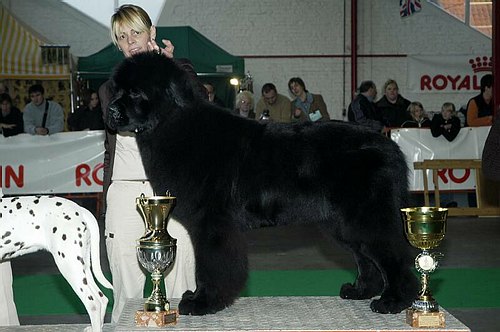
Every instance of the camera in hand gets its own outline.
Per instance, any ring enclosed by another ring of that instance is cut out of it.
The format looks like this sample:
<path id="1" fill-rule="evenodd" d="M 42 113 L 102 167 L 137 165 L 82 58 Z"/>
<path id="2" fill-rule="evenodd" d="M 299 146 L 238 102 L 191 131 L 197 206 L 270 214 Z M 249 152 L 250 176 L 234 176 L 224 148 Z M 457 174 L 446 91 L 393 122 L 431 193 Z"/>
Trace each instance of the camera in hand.
<path id="1" fill-rule="evenodd" d="M 262 114 L 259 120 L 263 121 L 268 120 L 270 119 L 269 110 L 265 109 L 266 110 L 263 110 Z"/>

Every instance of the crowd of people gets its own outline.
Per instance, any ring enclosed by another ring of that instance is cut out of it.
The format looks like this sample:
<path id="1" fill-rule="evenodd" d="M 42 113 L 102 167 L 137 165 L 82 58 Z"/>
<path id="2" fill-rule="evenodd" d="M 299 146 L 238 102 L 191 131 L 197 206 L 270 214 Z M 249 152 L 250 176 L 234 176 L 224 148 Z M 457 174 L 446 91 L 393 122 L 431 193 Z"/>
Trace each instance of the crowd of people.
<path id="1" fill-rule="evenodd" d="M 25 106 L 22 112 L 13 105 L 12 99 L 8 92 L 8 89 L 3 85 L 3 93 L 0 93 L 0 103 L 1 107 L 0 120 L 0 132 L 4 137 L 8 137 L 24 133 L 43 136 L 63 132 L 65 128 L 65 116 L 63 108 L 56 102 L 49 100 L 45 97 L 45 88 L 40 84 L 35 84 L 29 87 L 28 92 L 31 101 Z M 90 130 L 100 130 L 104 129 L 104 124 L 100 100 L 96 91 L 92 90 L 88 90 L 84 92 L 83 101 L 83 105 L 77 109 L 74 113 L 70 113 L 67 118 L 67 126 L 70 131 Z"/>
<path id="2" fill-rule="evenodd" d="M 456 137 L 462 127 L 492 126 L 493 120 L 493 103 L 492 99 L 493 77 L 490 73 L 481 78 L 480 84 L 481 92 L 476 96 L 470 99 L 466 107 L 457 110 L 454 104 L 450 102 L 443 102 L 440 112 L 429 115 L 421 102 L 408 100 L 399 93 L 398 83 L 393 79 L 388 79 L 383 86 L 383 96 L 377 100 L 377 88 L 375 83 L 370 80 L 363 81 L 348 108 L 347 115 L 348 121 L 385 134 L 394 128 L 426 128 L 430 129 L 434 137 L 442 136 L 450 142 Z M 260 121 L 272 121 L 286 123 L 304 121 L 316 122 L 331 120 L 326 105 L 321 94 L 311 94 L 306 88 L 305 82 L 299 77 L 292 77 L 288 83 L 289 92 L 293 96 L 292 100 L 278 92 L 276 86 L 272 83 L 267 83 L 262 86 L 260 98 L 255 102 L 253 93 L 246 90 L 237 93 L 234 114 Z M 214 90 L 212 85 L 206 86 L 210 95 Z"/>
<path id="3" fill-rule="evenodd" d="M 399 88 L 397 82 L 392 79 L 387 80 L 383 87 L 383 95 L 376 103 L 377 89 L 375 83 L 369 80 L 364 81 L 360 84 L 358 93 L 348 107 L 348 120 L 352 122 L 383 133 L 387 132 L 392 128 L 430 128 L 431 132 L 434 137 L 442 136 L 451 142 L 458 134 L 461 127 L 468 126 L 472 127 L 485 126 L 491 126 L 493 122 L 494 107 L 492 98 L 493 78 L 492 74 L 485 74 L 480 81 L 481 92 L 476 96 L 470 99 L 463 114 L 458 113 L 455 106 L 452 102 L 444 102 L 439 113 L 435 113 L 430 120 L 421 102 L 415 101 L 411 102 L 399 94 Z M 459 118 L 462 115 L 464 122 Z"/>
<path id="4" fill-rule="evenodd" d="M 363 81 L 360 85 L 357 93 L 348 107 L 347 115 L 348 121 L 384 133 L 389 132 L 391 128 L 430 128 L 434 137 L 442 136 L 451 141 L 456 137 L 461 127 L 491 126 L 493 122 L 493 75 L 487 74 L 480 79 L 480 93 L 469 100 L 466 106 L 457 111 L 455 105 L 449 102 L 443 103 L 441 112 L 429 116 L 421 102 L 408 100 L 399 93 L 399 87 L 396 81 L 392 79 L 387 80 L 383 86 L 383 96 L 377 100 L 377 88 L 374 82 L 370 80 Z M 304 81 L 299 77 L 292 77 L 288 82 L 289 94 L 294 97 L 290 100 L 287 96 L 278 93 L 276 86 L 272 83 L 267 83 L 262 86 L 260 99 L 256 100 L 253 93 L 247 90 L 241 91 L 236 95 L 233 114 L 260 121 L 272 121 L 285 123 L 307 121 L 313 122 L 331 120 L 323 97 L 319 94 L 314 94 L 308 91 Z M 5 86 L 2 84 L 0 94 L 0 103 L 2 111 L 0 115 L 0 133 L 7 137 L 23 133 L 35 135 L 46 135 L 61 132 L 65 127 L 65 119 L 62 107 L 58 103 L 45 99 L 43 86 L 37 83 L 29 88 L 30 103 L 26 105 L 22 112 L 14 106 Z M 71 131 L 90 130 L 101 130 L 105 128 L 100 98 L 97 91 L 90 89 L 83 92 L 82 106 L 67 116 L 67 129 Z M 198 82 L 202 93 L 208 101 L 225 108 L 224 102 L 217 96 L 214 84 L 210 82 Z"/>

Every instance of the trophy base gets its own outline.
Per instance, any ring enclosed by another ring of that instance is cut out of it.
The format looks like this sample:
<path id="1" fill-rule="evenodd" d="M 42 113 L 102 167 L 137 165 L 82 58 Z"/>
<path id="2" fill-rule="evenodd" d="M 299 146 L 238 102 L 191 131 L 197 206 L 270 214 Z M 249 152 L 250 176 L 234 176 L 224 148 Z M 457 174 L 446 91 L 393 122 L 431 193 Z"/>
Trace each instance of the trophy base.
<path id="1" fill-rule="evenodd" d="M 423 312 L 410 308 L 406 310 L 406 323 L 415 328 L 424 328 L 445 327 L 445 318 L 443 312 Z"/>
<path id="2" fill-rule="evenodd" d="M 135 312 L 135 322 L 136 326 L 157 327 L 162 327 L 170 325 L 174 325 L 177 323 L 177 319 L 179 315 L 178 310 L 160 311 L 159 312 L 151 311 L 140 310 Z"/>

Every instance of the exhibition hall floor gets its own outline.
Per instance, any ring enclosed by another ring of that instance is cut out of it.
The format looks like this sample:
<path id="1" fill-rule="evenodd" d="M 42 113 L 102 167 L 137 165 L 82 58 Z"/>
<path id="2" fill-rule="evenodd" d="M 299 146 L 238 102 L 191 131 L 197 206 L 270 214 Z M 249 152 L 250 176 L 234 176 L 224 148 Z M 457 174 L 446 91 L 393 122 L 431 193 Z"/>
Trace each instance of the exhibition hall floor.
<path id="1" fill-rule="evenodd" d="M 249 259 L 251 271 L 248 285 L 242 296 L 337 296 L 341 283 L 354 281 L 355 269 L 353 261 L 349 253 L 335 244 L 330 243 L 314 225 L 302 225 L 252 230 L 247 233 L 250 254 Z M 488 332 L 497 331 L 500 326 L 500 247 L 497 242 L 500 237 L 500 218 L 449 217 L 446 237 L 439 249 L 444 255 L 441 265 L 435 273 L 431 275 L 431 288 L 440 305 L 475 332 Z M 88 318 L 82 306 L 76 305 L 77 309 L 68 309 L 62 294 L 73 293 L 60 277 L 51 257 L 46 253 L 36 253 L 16 259 L 12 262 L 15 279 L 14 287 L 21 324 L 26 325 L 78 323 L 88 323 Z M 106 257 L 102 252 L 103 270 L 109 275 Z M 53 279 L 58 279 L 57 285 L 53 286 Z M 109 312 L 106 318 L 109 323 Z"/>

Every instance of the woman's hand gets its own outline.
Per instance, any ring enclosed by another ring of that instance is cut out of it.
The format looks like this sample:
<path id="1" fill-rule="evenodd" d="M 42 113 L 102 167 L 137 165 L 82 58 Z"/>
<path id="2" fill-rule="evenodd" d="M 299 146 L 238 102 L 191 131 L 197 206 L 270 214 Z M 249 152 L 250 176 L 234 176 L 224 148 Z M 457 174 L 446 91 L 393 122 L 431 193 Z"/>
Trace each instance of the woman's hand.
<path id="1" fill-rule="evenodd" d="M 153 51 L 159 54 L 163 54 L 167 57 L 169 58 L 173 58 L 174 54 L 174 46 L 170 40 L 164 39 L 163 38 L 162 42 L 165 46 L 165 48 L 162 48 L 157 44 L 155 40 L 152 40 L 148 42 L 148 50 Z"/>

